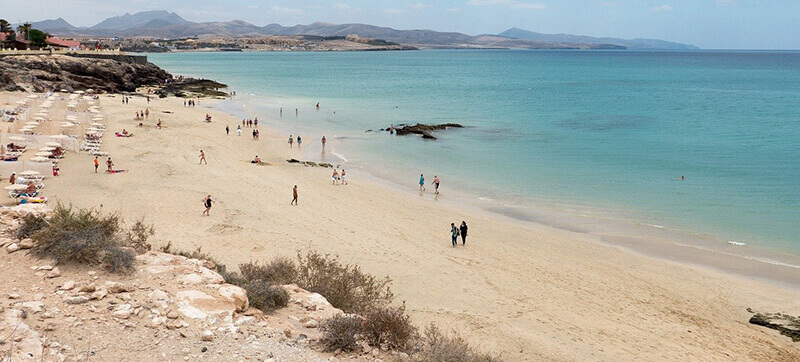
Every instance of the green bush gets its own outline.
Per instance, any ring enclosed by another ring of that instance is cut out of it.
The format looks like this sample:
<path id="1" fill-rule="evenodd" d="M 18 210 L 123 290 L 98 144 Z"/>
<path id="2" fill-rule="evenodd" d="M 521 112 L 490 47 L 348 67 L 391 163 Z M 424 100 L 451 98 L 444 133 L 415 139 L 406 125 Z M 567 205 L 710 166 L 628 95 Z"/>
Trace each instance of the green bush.
<path id="1" fill-rule="evenodd" d="M 418 336 L 418 332 L 415 326 L 412 324 L 411 319 L 405 312 L 405 306 L 396 307 L 386 306 L 388 307 L 377 308 L 369 310 L 362 314 L 363 320 L 361 328 L 361 334 L 370 346 L 380 347 L 384 346 L 390 349 L 396 350 L 407 351 L 411 349 Z"/>
<path id="2" fill-rule="evenodd" d="M 286 306 L 289 300 L 289 295 L 282 287 L 270 284 L 263 281 L 248 281 L 241 287 L 246 290 L 250 306 L 258 309 L 267 312 Z"/>
<path id="3" fill-rule="evenodd" d="M 31 237 L 34 233 L 46 227 L 47 225 L 47 220 L 44 216 L 36 215 L 32 213 L 27 213 L 22 219 L 21 225 L 17 231 L 17 238 L 22 239 Z"/>
<path id="4" fill-rule="evenodd" d="M 358 338 L 361 332 L 362 324 L 361 317 L 354 315 L 347 315 L 339 314 L 322 322 L 319 327 L 323 334 L 321 342 L 325 350 L 329 352 L 337 350 L 350 351 L 357 349 Z"/>
<path id="5" fill-rule="evenodd" d="M 53 216 L 47 221 L 46 226 L 33 233 L 31 237 L 34 241 L 34 246 L 31 250 L 34 255 L 53 258 L 60 263 L 104 264 L 110 270 L 116 272 L 123 272 L 130 271 L 133 267 L 135 254 L 130 250 L 124 249 L 124 235 L 121 231 L 121 219 L 116 215 L 103 216 L 91 209 L 75 209 L 58 204 L 54 210 Z"/>
<path id="6" fill-rule="evenodd" d="M 297 275 L 297 270 L 295 265 L 290 259 L 283 257 L 276 257 L 267 264 L 263 265 L 251 262 L 238 265 L 240 272 L 245 279 L 250 280 L 262 280 L 274 284 L 289 284 L 294 283 Z"/>
<path id="7" fill-rule="evenodd" d="M 388 277 L 380 279 L 361 271 L 360 267 L 356 265 L 344 265 L 339 262 L 338 257 L 333 257 L 328 254 L 321 254 L 315 251 L 310 251 L 304 256 L 299 254 L 296 283 L 302 288 L 323 295 L 335 307 L 349 313 L 361 313 L 371 309 L 386 306 L 392 301 L 393 295 L 389 287 L 391 281 Z"/>

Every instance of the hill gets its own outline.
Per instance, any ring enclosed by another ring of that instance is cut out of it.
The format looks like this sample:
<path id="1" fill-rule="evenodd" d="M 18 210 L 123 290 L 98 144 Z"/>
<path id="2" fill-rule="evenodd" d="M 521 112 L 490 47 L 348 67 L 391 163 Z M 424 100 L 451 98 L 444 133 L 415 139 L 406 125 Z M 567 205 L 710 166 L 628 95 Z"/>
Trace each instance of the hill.
<path id="1" fill-rule="evenodd" d="M 109 18 L 91 27 L 90 29 L 105 29 L 122 30 L 146 26 L 152 22 L 158 20 L 154 24 L 160 27 L 172 25 L 190 24 L 191 22 L 187 21 L 176 14 L 161 10 L 151 11 L 140 12 L 132 15 L 128 13 L 121 16 L 117 16 Z"/>
<path id="2" fill-rule="evenodd" d="M 630 49 L 659 49 L 682 50 L 699 49 L 692 45 L 665 41 L 654 39 L 625 39 L 606 37 L 596 37 L 567 34 L 544 34 L 517 28 L 512 28 L 498 34 L 498 36 L 512 38 L 539 41 L 565 43 L 606 44 L 610 44 L 624 46 Z"/>

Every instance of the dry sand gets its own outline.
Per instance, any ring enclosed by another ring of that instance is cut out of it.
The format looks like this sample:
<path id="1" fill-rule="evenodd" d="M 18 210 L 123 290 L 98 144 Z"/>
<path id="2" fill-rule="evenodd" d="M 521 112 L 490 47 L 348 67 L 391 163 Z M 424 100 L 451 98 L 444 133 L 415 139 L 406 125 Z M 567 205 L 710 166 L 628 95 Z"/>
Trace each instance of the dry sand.
<path id="1" fill-rule="evenodd" d="M 95 174 L 89 154 L 70 154 L 60 163 L 62 176 L 49 180 L 43 194 L 57 201 L 119 213 L 129 222 L 142 217 L 157 228 L 156 242 L 187 250 L 201 247 L 232 267 L 240 262 L 266 260 L 279 255 L 290 256 L 309 248 L 340 255 L 345 262 L 357 263 L 371 274 L 391 276 L 397 300 L 404 301 L 419 326 L 429 322 L 457 329 L 481 349 L 501 353 L 505 360 L 732 360 L 777 361 L 800 360 L 800 346 L 777 332 L 748 324 L 747 306 L 759 311 L 800 314 L 800 291 L 745 278 L 642 256 L 596 242 L 588 236 L 536 225 L 524 225 L 479 212 L 463 211 L 433 199 L 432 191 L 420 198 L 410 184 L 408 191 L 389 188 L 349 173 L 349 186 L 331 186 L 330 169 L 289 165 L 285 160 L 302 154 L 288 148 L 285 135 L 275 135 L 262 126 L 261 141 L 252 141 L 248 128 L 240 138 L 235 135 L 237 120 L 204 107 L 215 101 L 201 100 L 197 108 L 184 108 L 180 99 L 157 99 L 152 102 L 146 128 L 136 128 L 133 113 L 148 106 L 142 97 L 134 97 L 128 105 L 121 105 L 118 97 L 103 96 L 101 103 L 109 124 L 103 145 L 119 168 L 131 170 L 123 174 Z M 466 220 L 471 228 L 466 248 L 450 246 L 449 223 Z M 209 193 L 216 201 L 209 217 L 202 216 L 202 200 Z M 299 206 L 290 206 L 293 184 L 299 186 Z M 131 138 L 115 138 L 112 132 L 124 128 L 136 135 Z M 200 149 L 205 151 L 209 165 L 198 165 Z M 0 95 L 1 102 L 18 99 L 24 94 Z M 270 166 L 248 163 L 257 154 Z M 207 112 L 213 114 L 213 123 L 201 122 Z M 166 126 L 160 130 L 153 126 L 159 117 Z M 232 126 L 231 135 L 225 136 L 225 124 Z"/>

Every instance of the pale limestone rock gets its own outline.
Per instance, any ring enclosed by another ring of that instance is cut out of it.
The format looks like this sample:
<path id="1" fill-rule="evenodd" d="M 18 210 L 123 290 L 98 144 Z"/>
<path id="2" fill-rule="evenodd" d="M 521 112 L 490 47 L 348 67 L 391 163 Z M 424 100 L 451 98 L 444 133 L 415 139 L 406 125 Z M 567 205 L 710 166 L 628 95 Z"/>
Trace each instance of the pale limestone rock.
<path id="1" fill-rule="evenodd" d="M 222 284 L 218 290 L 219 294 L 224 298 L 234 303 L 236 307 L 236 312 L 241 312 L 249 308 L 249 303 L 246 291 L 242 288 L 234 285 L 228 284 Z"/>
<path id="2" fill-rule="evenodd" d="M 49 278 L 53 278 L 60 277 L 61 275 L 61 273 L 58 267 L 55 267 L 46 274 L 46 277 Z"/>
<path id="3" fill-rule="evenodd" d="M 213 332 L 207 330 L 203 332 L 201 339 L 204 341 L 209 341 L 209 342 L 214 340 L 214 336 Z"/>
<path id="4" fill-rule="evenodd" d="M 13 253 L 21 249 L 18 243 L 12 243 L 7 246 L 7 252 L 9 253 Z"/>
<path id="5" fill-rule="evenodd" d="M 84 296 L 73 296 L 75 297 L 70 297 L 65 299 L 64 302 L 67 304 L 71 304 L 73 305 L 86 303 L 90 299 Z"/>
<path id="6" fill-rule="evenodd" d="M 29 238 L 25 238 L 20 241 L 19 246 L 22 249 L 29 249 L 33 248 L 34 244 L 33 240 Z"/>
<path id="7" fill-rule="evenodd" d="M 71 280 L 66 282 L 59 287 L 60 290 L 64 290 L 68 291 L 74 289 L 75 287 L 75 282 Z"/>

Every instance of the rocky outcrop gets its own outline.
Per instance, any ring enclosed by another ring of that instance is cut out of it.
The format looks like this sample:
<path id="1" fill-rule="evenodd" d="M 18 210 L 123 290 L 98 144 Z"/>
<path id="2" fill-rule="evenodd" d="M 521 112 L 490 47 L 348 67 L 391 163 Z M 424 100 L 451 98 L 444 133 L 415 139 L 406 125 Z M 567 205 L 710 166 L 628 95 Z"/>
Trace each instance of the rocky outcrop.
<path id="1" fill-rule="evenodd" d="M 138 87 L 162 84 L 167 79 L 173 78 L 170 74 L 152 63 L 140 64 L 109 59 L 95 58 L 81 58 L 64 55 L 20 55 L 0 57 L 0 89 L 11 91 L 27 90 L 42 91 L 65 89 L 69 91 L 92 89 L 96 91 L 113 92 L 134 92 Z"/>
<path id="2" fill-rule="evenodd" d="M 158 90 L 155 92 L 161 97 L 173 96 L 180 97 L 227 97 L 228 93 L 219 90 L 226 88 L 227 85 L 211 80 L 205 79 L 184 78 L 164 85 Z"/>
<path id="3" fill-rule="evenodd" d="M 404 135 L 415 134 L 420 135 L 424 139 L 434 140 L 438 139 L 431 133 L 440 130 L 445 130 L 449 128 L 463 128 L 464 126 L 460 124 L 454 123 L 450 123 L 434 125 L 427 125 L 418 123 L 414 125 L 400 125 L 393 130 L 399 135 Z M 390 129 L 385 129 L 386 131 L 390 131 Z"/>
<path id="4" fill-rule="evenodd" d="M 780 313 L 757 313 L 750 318 L 749 323 L 765 327 L 779 331 L 781 334 L 790 338 L 795 342 L 800 342 L 800 317 L 797 317 Z"/>

